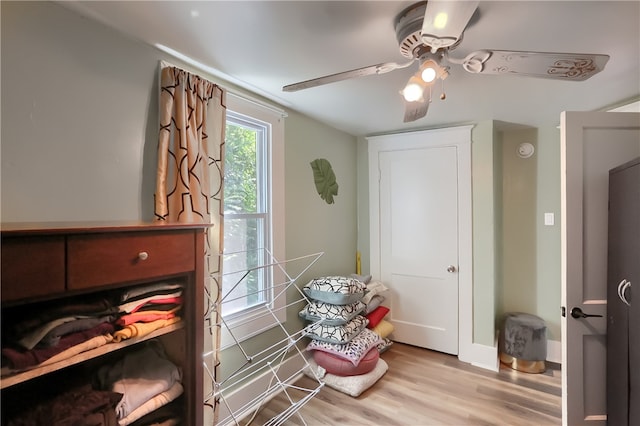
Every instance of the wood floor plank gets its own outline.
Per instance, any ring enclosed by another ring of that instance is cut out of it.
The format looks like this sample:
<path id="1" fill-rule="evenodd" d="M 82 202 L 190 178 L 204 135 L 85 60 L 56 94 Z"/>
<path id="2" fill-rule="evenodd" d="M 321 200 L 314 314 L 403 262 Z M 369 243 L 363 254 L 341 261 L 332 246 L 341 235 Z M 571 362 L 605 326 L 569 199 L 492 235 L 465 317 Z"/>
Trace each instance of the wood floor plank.
<path id="1" fill-rule="evenodd" d="M 542 374 L 521 373 L 502 365 L 499 372 L 493 372 L 461 362 L 454 356 L 397 343 L 381 356 L 389 366 L 387 373 L 369 389 L 355 399 L 325 385 L 319 393 L 302 407 L 298 415 L 294 415 L 286 421 L 285 425 L 373 425 L 377 426 L 436 425 L 471 425 L 475 426 L 496 425 L 540 426 L 561 424 L 561 379 L 557 364 Z M 258 414 L 251 425 L 263 424 L 292 405 L 285 395 L 280 395 L 267 403 Z M 297 384 L 303 388 L 314 388 L 312 379 L 303 376 Z M 289 396 L 296 402 L 296 393 L 301 391 L 293 389 Z"/>

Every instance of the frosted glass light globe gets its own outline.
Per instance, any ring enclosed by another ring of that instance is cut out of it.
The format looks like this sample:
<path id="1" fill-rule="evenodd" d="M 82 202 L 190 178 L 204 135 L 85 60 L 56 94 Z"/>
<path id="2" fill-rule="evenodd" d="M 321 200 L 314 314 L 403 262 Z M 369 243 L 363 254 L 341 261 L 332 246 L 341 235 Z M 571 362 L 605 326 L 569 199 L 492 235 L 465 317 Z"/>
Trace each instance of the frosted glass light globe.
<path id="1" fill-rule="evenodd" d="M 403 90 L 402 95 L 403 93 L 404 99 L 408 102 L 414 102 L 419 100 L 422 96 L 422 92 L 423 90 L 421 86 L 415 83 L 409 83 Z"/>
<path id="2" fill-rule="evenodd" d="M 428 67 L 422 71 L 421 77 L 424 81 L 428 83 L 432 82 L 435 78 L 436 76 L 436 72 L 434 68 Z"/>

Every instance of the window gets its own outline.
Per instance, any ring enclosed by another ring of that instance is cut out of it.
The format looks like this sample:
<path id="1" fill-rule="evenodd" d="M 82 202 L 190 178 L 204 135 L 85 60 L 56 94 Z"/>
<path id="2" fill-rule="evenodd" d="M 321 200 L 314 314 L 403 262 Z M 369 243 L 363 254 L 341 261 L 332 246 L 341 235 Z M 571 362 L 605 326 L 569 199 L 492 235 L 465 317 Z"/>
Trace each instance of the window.
<path id="1" fill-rule="evenodd" d="M 283 130 L 283 113 L 261 104 L 229 94 L 227 115 L 225 145 L 224 240 L 222 292 L 223 296 L 222 315 L 233 336 L 223 326 L 222 343 L 223 348 L 257 334 L 286 320 L 285 297 L 272 287 L 280 283 L 276 268 L 270 266 L 276 260 L 284 260 L 284 231 L 282 219 L 284 215 Z"/>
<path id="2" fill-rule="evenodd" d="M 225 250 L 223 288 L 226 296 L 225 315 L 231 315 L 263 304 L 269 299 L 266 291 L 270 286 L 272 275 L 260 267 L 270 263 L 268 256 L 271 245 L 269 229 L 269 166 L 266 156 L 266 150 L 269 137 L 269 128 L 262 123 L 244 118 L 233 112 L 228 112 L 226 126 L 225 156 L 224 219 L 224 246 Z"/>

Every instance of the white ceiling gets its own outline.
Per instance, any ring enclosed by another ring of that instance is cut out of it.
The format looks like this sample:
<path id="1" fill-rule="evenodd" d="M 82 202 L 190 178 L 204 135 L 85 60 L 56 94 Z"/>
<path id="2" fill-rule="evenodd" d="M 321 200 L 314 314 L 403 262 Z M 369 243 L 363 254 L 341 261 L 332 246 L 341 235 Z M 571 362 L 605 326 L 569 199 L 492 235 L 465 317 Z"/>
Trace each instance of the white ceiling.
<path id="1" fill-rule="evenodd" d="M 396 15 L 414 1 L 106 1 L 71 2 L 63 1 L 63 5 L 102 22 L 147 43 L 164 45 L 217 70 L 258 94 L 354 135 L 364 135 L 481 121 L 490 119 L 531 126 L 558 125 L 560 111 L 601 109 L 640 96 L 640 1 L 482 1 L 479 7 L 479 18 L 465 33 L 463 41 L 450 55 L 460 58 L 474 50 L 489 49 L 609 54 L 610 58 L 603 72 L 581 83 L 501 75 L 473 75 L 454 64 L 445 82 L 446 100 L 441 102 L 436 94 L 426 117 L 411 123 L 403 123 L 404 106 L 399 91 L 417 67 L 340 82 L 292 93 L 282 92 L 282 86 L 325 75 L 384 62 L 405 62 L 398 49 L 393 23 Z"/>

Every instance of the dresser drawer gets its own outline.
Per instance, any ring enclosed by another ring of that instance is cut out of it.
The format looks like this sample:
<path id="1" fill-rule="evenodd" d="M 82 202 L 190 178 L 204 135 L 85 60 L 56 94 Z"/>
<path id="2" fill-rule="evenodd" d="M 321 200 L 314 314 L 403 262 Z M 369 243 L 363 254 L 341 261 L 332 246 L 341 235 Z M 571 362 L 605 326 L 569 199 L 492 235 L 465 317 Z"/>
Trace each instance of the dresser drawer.
<path id="1" fill-rule="evenodd" d="M 1 298 L 3 302 L 58 293 L 65 291 L 65 273 L 64 269 L 65 247 L 63 237 L 37 237 L 15 238 L 2 238 L 1 251 Z"/>
<path id="2" fill-rule="evenodd" d="M 82 235 L 69 236 L 67 242 L 67 288 L 71 290 L 91 288 L 115 283 L 139 280 L 191 271 L 194 269 L 195 250 L 194 235 L 193 231 L 176 231 L 174 232 L 158 232 Z"/>

